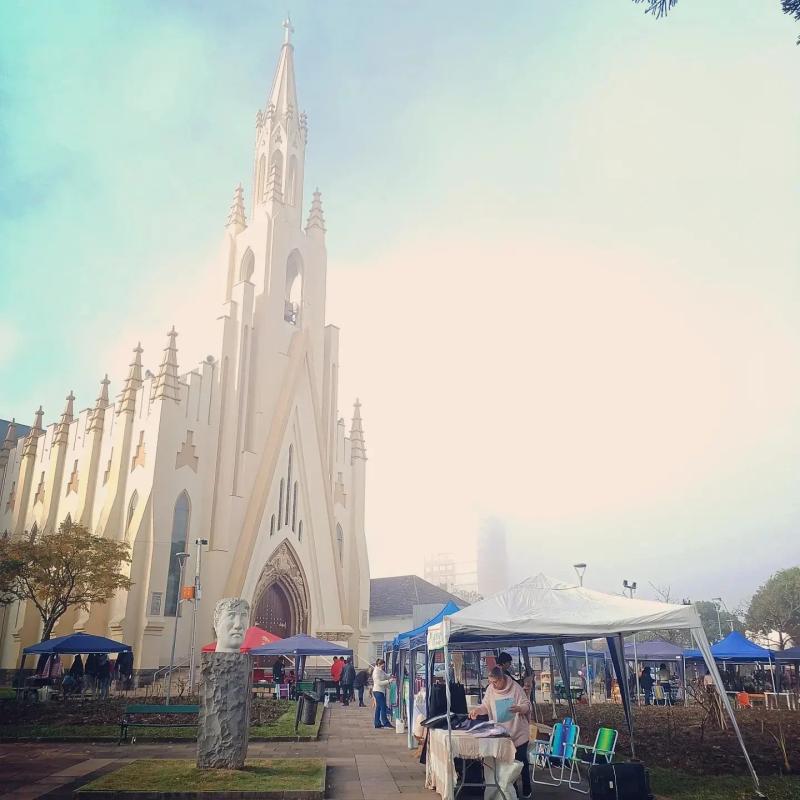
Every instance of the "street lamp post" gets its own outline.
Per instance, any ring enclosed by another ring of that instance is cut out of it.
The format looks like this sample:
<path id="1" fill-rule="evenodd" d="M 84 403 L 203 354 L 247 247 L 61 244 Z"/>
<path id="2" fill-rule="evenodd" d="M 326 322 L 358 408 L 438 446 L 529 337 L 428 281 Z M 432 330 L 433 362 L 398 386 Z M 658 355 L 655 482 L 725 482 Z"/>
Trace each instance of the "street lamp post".
<path id="1" fill-rule="evenodd" d="M 190 694 L 194 693 L 196 666 L 196 631 L 198 603 L 201 598 L 201 581 L 200 583 L 201 569 L 202 546 L 208 545 L 208 540 L 199 538 L 195 540 L 197 552 L 194 586 L 193 611 L 191 640 L 190 653 L 190 666 L 189 689 Z"/>
<path id="2" fill-rule="evenodd" d="M 585 664 L 585 670 L 587 693 L 587 701 L 590 706 L 592 703 L 592 685 L 590 679 L 588 649 L 588 643 L 584 640 Z M 582 562 L 572 565 L 578 577 L 581 588 L 583 587 L 583 578 L 588 564 Z"/>
<path id="3" fill-rule="evenodd" d="M 169 705 L 170 701 L 172 673 L 174 666 L 176 641 L 181 599 L 180 598 L 181 588 L 183 584 L 183 575 L 185 563 L 190 554 L 186 552 L 180 552 L 175 555 L 179 562 L 178 599 L 175 612 L 175 617 L 169 669 L 167 676 L 166 695 L 165 704 Z"/>
<path id="4" fill-rule="evenodd" d="M 721 597 L 715 597 L 717 598 L 712 598 L 712 602 L 714 602 L 716 608 L 718 621 L 718 626 L 719 638 L 720 642 L 723 638 L 721 624 L 721 617 L 720 612 L 722 601 Z"/>
<path id="5" fill-rule="evenodd" d="M 641 704 L 640 703 L 639 670 L 637 650 L 636 632 L 633 636 L 634 662 L 636 699 L 637 705 Z M 629 592 L 629 598 L 632 599 L 637 588 L 637 582 L 629 582 L 626 578 L 623 582 L 623 588 Z"/>

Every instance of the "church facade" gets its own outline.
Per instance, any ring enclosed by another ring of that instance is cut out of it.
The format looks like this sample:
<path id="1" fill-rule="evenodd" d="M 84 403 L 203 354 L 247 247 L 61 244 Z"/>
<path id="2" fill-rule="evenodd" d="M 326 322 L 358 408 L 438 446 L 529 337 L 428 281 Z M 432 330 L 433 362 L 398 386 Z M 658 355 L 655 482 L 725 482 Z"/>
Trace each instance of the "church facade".
<path id="1" fill-rule="evenodd" d="M 256 118 L 252 203 L 246 211 L 242 185 L 236 189 L 225 228 L 220 268 L 225 277 L 216 352 L 188 372 L 180 373 L 177 333 L 171 329 L 153 371 L 145 369 L 145 354 L 137 344 L 118 398 L 112 402 L 106 376 L 93 407 L 77 412 L 71 391 L 59 421 L 43 428 L 41 407 L 30 430 L 22 435 L 10 424 L 0 450 L 0 535 L 19 537 L 54 531 L 66 518 L 86 525 L 93 533 L 130 544 L 132 589 L 86 611 L 69 611 L 52 635 L 81 631 L 109 636 L 133 645 L 136 670 L 152 670 L 169 664 L 174 625 L 179 612 L 176 664 L 187 661 L 191 634 L 191 602 L 181 603 L 181 586 L 193 585 L 200 557 L 202 594 L 197 607 L 197 645 L 212 640 L 212 610 L 221 597 L 242 596 L 252 604 L 252 622 L 283 637 L 302 632 L 346 644 L 365 655 L 369 652 L 370 581 L 364 522 L 366 454 L 359 402 L 355 403 L 349 430 L 338 410 L 339 329 L 326 323 L 326 229 L 319 191 L 313 194 L 308 215 L 304 215 L 303 192 L 307 121 L 297 102 L 289 21 L 268 101 Z M 41 620 L 33 605 L 16 603 L 0 611 L 0 668 L 14 668 L 23 647 L 40 640 Z"/>

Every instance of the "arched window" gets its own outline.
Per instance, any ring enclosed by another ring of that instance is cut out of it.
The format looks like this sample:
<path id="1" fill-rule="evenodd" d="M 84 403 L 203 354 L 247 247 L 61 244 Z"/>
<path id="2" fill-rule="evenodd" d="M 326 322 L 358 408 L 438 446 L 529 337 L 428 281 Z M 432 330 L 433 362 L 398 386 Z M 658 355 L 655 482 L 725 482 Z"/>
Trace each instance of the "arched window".
<path id="1" fill-rule="evenodd" d="M 242 281 L 249 281 L 252 277 L 254 272 L 255 262 L 253 251 L 248 247 L 243 256 L 240 267 L 239 280 Z"/>
<path id="2" fill-rule="evenodd" d="M 284 504 L 284 491 L 285 483 L 284 479 L 281 479 L 280 486 L 279 502 L 278 519 L 278 524 L 277 526 L 279 530 L 282 523 Z"/>
<path id="3" fill-rule="evenodd" d="M 287 489 L 286 500 L 286 515 L 283 524 L 288 525 L 290 517 L 290 511 L 289 492 L 291 491 L 292 481 L 292 471 L 293 447 L 289 445 L 288 459 L 287 480 L 286 485 Z"/>
<path id="4" fill-rule="evenodd" d="M 126 541 L 130 541 L 131 535 L 132 534 L 131 527 L 132 520 L 138 503 L 138 492 L 134 491 L 130 499 L 126 516 L 125 533 L 125 537 Z"/>
<path id="5" fill-rule="evenodd" d="M 29 533 L 29 540 L 31 544 L 35 543 L 36 538 L 38 534 L 38 526 L 35 521 Z"/>
<path id="6" fill-rule="evenodd" d="M 344 544 L 344 536 L 343 531 L 340 524 L 337 524 L 336 533 L 336 537 L 338 553 L 340 564 L 340 566 L 343 566 Z"/>
<path id="7" fill-rule="evenodd" d="M 266 167 L 266 158 L 265 154 L 262 154 L 259 160 L 257 174 L 256 198 L 255 199 L 256 204 L 262 203 L 264 198 L 264 186 Z"/>
<path id="8" fill-rule="evenodd" d="M 187 492 L 183 491 L 177 499 L 174 510 L 168 569 L 168 575 L 165 595 L 164 616 L 176 616 L 180 589 L 179 583 L 180 577 L 180 565 L 177 554 L 185 551 L 188 537 L 191 508 L 191 504 Z"/>
<path id="9" fill-rule="evenodd" d="M 273 536 L 275 532 L 275 525 L 276 521 L 274 513 L 271 517 L 270 528 L 270 536 Z"/>
<path id="10" fill-rule="evenodd" d="M 63 527 L 67 530 L 71 528 L 72 526 L 72 520 L 71 515 L 69 512 L 64 519 L 62 526 Z"/>
<path id="11" fill-rule="evenodd" d="M 283 181 L 283 153 L 279 150 L 275 150 L 271 158 L 270 167 L 269 178 L 274 178 L 274 182 L 280 191 L 281 190 Z"/>
<path id="12" fill-rule="evenodd" d="M 293 487 L 292 517 L 292 530 L 295 532 L 296 528 L 297 506 L 298 484 L 296 480 Z"/>
<path id="13" fill-rule="evenodd" d="M 299 523 L 298 534 L 298 541 L 300 542 L 302 541 L 303 531 L 303 524 L 302 519 Z"/>
<path id="14" fill-rule="evenodd" d="M 298 324 L 302 303 L 303 262 L 299 250 L 294 250 L 290 253 L 287 263 L 285 281 L 285 321 Z"/>

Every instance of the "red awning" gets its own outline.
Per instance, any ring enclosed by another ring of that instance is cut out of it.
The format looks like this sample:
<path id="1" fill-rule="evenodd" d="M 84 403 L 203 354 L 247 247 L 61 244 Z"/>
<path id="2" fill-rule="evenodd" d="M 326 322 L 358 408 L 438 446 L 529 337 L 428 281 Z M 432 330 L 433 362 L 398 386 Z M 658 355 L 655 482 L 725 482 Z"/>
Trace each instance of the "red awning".
<path id="1" fill-rule="evenodd" d="M 252 626 L 246 631 L 240 651 L 243 652 L 248 652 L 253 648 L 276 642 L 281 640 L 281 638 L 256 626 Z M 216 641 L 206 645 L 201 648 L 202 652 L 214 652 L 216 648 Z"/>

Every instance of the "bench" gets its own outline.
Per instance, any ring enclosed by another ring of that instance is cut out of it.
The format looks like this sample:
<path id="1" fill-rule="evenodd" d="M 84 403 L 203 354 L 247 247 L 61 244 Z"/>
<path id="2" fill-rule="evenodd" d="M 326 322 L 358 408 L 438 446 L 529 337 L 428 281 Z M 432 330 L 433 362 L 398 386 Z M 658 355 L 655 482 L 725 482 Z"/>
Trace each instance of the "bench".
<path id="1" fill-rule="evenodd" d="M 137 717 L 156 714 L 161 715 L 190 715 L 197 716 L 199 712 L 199 705 L 171 705 L 138 704 L 125 706 L 120 726 L 120 732 L 119 745 L 128 738 L 128 727 L 156 727 L 160 728 L 177 727 L 189 727 L 194 723 L 178 722 L 155 722 L 133 721 Z M 136 738 L 134 734 L 131 741 L 135 742 Z"/>

